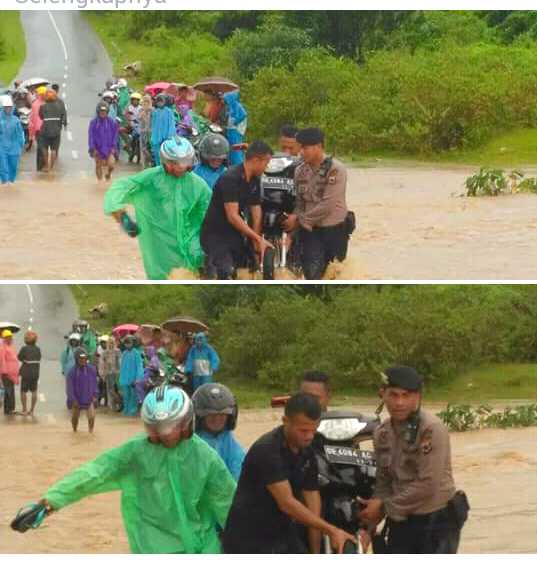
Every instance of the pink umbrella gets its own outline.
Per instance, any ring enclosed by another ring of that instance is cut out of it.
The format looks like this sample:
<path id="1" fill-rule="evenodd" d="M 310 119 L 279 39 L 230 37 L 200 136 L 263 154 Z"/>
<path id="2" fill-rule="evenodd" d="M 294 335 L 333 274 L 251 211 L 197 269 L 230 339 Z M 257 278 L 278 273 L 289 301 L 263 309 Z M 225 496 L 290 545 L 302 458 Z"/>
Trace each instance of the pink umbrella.
<path id="1" fill-rule="evenodd" d="M 169 89 L 169 88 L 171 84 L 168 82 L 157 82 L 152 84 L 145 87 L 144 89 L 144 93 L 148 93 L 153 97 L 160 92 Z"/>
<path id="2" fill-rule="evenodd" d="M 136 324 L 122 324 L 115 327 L 112 331 L 113 335 L 120 338 L 124 336 L 129 334 L 133 334 L 137 332 L 140 326 Z"/>

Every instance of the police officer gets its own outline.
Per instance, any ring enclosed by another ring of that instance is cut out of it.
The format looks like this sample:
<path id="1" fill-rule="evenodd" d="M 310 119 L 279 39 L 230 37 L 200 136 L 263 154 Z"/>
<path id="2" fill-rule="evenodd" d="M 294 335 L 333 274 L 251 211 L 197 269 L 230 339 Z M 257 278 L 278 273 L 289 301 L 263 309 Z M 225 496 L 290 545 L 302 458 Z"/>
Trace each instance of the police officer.
<path id="1" fill-rule="evenodd" d="M 302 247 L 302 268 L 306 279 L 321 279 L 329 263 L 335 259 L 342 261 L 346 258 L 350 232 L 348 211 L 345 198 L 347 181 L 347 172 L 343 164 L 325 153 L 323 132 L 317 128 L 306 128 L 296 133 L 296 140 L 301 146 L 301 153 L 304 161 L 297 166 L 295 173 L 295 184 L 297 192 L 295 212 L 282 224 L 287 232 L 299 227 L 299 236 Z"/>
<path id="2" fill-rule="evenodd" d="M 374 446 L 377 459 L 377 471 L 375 492 L 359 516 L 364 521 L 376 526 L 386 515 L 386 523 L 380 540 L 376 539 L 375 551 L 398 554 L 421 553 L 457 553 L 461 529 L 469 509 L 464 492 L 456 492 L 452 474 L 450 442 L 447 428 L 437 417 L 421 409 L 421 395 L 423 380 L 412 367 L 399 366 L 386 369 L 380 394 L 390 416 L 374 431 Z"/>

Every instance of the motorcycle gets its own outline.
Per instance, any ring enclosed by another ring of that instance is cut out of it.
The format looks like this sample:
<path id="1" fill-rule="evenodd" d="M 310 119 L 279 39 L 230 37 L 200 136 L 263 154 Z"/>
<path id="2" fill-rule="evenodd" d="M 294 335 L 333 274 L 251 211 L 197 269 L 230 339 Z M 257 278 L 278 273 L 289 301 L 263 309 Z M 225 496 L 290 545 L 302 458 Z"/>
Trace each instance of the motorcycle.
<path id="1" fill-rule="evenodd" d="M 274 244 L 274 249 L 266 249 L 263 259 L 263 278 L 267 280 L 274 280 L 275 268 L 288 268 L 296 274 L 300 274 L 300 261 L 299 244 L 295 238 L 289 247 L 290 236 L 282 230 L 282 223 L 289 214 L 293 212 L 296 198 L 296 192 L 294 180 L 294 173 L 298 162 L 297 158 L 283 154 L 276 154 L 270 161 L 260 181 L 263 218 L 263 231 L 265 239 Z"/>
<path id="2" fill-rule="evenodd" d="M 361 449 L 362 443 L 372 440 L 374 430 L 380 423 L 379 417 L 367 417 L 358 412 L 330 411 L 323 414 L 318 430 L 322 443 L 315 447 L 318 466 L 321 498 L 323 505 L 323 518 L 328 522 L 356 536 L 358 543 L 361 526 L 358 516 L 364 499 L 368 499 L 373 495 L 376 473 L 376 458 L 372 451 Z M 329 539 L 325 534 L 323 538 L 321 552 L 332 553 Z M 358 553 L 362 552 L 360 544 L 354 547 L 354 552 Z"/>
<path id="3" fill-rule="evenodd" d="M 31 149 L 33 142 L 30 138 L 29 133 L 29 126 L 31 115 L 31 109 L 25 106 L 21 106 L 17 108 L 17 115 L 21 123 L 23 129 L 25 140 L 25 148 L 27 152 Z"/>
<path id="4" fill-rule="evenodd" d="M 176 365 L 173 369 L 168 371 L 168 373 L 160 367 L 157 369 L 153 369 L 145 383 L 145 393 L 147 394 L 152 390 L 164 384 L 167 384 L 171 386 L 176 386 L 182 389 L 190 396 L 192 395 L 192 387 L 190 379 L 184 369 L 184 365 Z"/>
<path id="5" fill-rule="evenodd" d="M 373 451 L 364 449 L 360 446 L 372 442 L 374 429 L 381 423 L 378 413 L 375 417 L 367 417 L 358 412 L 333 410 L 323 413 L 313 445 L 318 467 L 318 475 L 322 505 L 322 517 L 328 522 L 356 536 L 357 542 L 360 543 L 359 532 L 362 527 L 357 514 L 363 508 L 362 501 L 373 496 L 376 474 L 376 459 Z M 271 401 L 272 408 L 285 406 L 290 396 L 274 396 Z M 349 541 L 345 547 L 344 553 L 363 553 L 361 545 L 355 545 Z M 328 536 L 324 535 L 321 544 L 321 553 L 330 554 L 332 550 Z"/>

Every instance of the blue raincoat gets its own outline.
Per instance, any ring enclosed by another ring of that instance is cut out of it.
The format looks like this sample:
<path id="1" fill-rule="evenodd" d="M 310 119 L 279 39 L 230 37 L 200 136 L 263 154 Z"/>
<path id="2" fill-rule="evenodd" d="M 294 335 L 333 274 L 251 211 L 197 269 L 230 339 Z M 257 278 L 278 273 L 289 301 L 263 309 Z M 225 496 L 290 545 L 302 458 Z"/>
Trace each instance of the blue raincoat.
<path id="1" fill-rule="evenodd" d="M 159 166 L 161 164 L 160 159 L 160 145 L 166 140 L 175 136 L 176 134 L 176 127 L 175 118 L 172 110 L 168 107 L 161 108 L 155 108 L 152 113 L 151 120 L 151 144 L 153 157 L 155 166 Z"/>
<path id="2" fill-rule="evenodd" d="M 217 371 L 220 365 L 220 360 L 217 353 L 214 348 L 207 343 L 207 339 L 205 333 L 199 333 L 195 335 L 195 342 L 189 351 L 185 366 L 185 373 L 193 375 L 193 389 L 195 390 L 200 386 L 207 383 L 212 382 L 212 374 Z"/>
<path id="3" fill-rule="evenodd" d="M 4 110 L 0 110 L 0 183 L 14 182 L 17 175 L 20 158 L 25 142 L 24 132 L 20 120 L 13 113 L 7 114 Z"/>
<path id="4" fill-rule="evenodd" d="M 200 163 L 194 167 L 193 172 L 205 180 L 209 187 L 213 189 L 215 184 L 222 174 L 226 171 L 226 166 L 222 165 L 216 170 L 205 164 Z"/>
<path id="5" fill-rule="evenodd" d="M 138 409 L 138 399 L 135 385 L 136 381 L 143 381 L 144 375 L 144 371 L 142 359 L 140 353 L 137 349 L 133 348 L 124 350 L 121 357 L 119 383 L 120 389 L 123 399 L 123 414 L 126 416 L 136 416 Z"/>
<path id="6" fill-rule="evenodd" d="M 245 455 L 245 451 L 235 438 L 232 432 L 228 430 L 224 430 L 218 434 L 215 435 L 209 432 L 202 430 L 195 432 L 216 451 L 224 462 L 236 482 L 240 476 Z"/>
<path id="7" fill-rule="evenodd" d="M 77 347 L 74 348 L 69 345 L 67 345 L 62 352 L 60 358 L 61 367 L 62 371 L 62 375 L 66 377 L 69 372 L 75 363 L 74 352 L 77 348 Z"/>
<path id="8" fill-rule="evenodd" d="M 233 91 L 228 93 L 224 94 L 223 98 L 228 110 L 228 124 L 225 131 L 225 135 L 230 145 L 239 144 L 243 142 L 247 124 L 247 112 L 244 107 L 240 102 L 240 91 Z M 229 159 L 230 165 L 242 164 L 244 160 L 244 156 L 242 151 L 235 151 L 231 150 Z"/>

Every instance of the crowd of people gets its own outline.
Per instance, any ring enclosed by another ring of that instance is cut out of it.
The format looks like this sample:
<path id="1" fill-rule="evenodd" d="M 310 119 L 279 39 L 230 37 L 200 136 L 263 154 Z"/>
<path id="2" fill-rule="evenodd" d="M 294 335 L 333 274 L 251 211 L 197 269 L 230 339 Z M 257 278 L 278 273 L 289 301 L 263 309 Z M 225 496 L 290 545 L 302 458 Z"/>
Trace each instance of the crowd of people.
<path id="1" fill-rule="evenodd" d="M 59 93 L 60 89 L 58 84 L 35 85 L 27 87 L 22 87 L 22 81 L 16 80 L 12 89 L 0 97 L 0 180 L 3 185 L 10 185 L 16 182 L 21 157 L 25 149 L 30 149 L 35 143 L 36 149 L 36 171 L 50 172 L 54 169 L 58 156 L 61 139 L 62 128 L 67 129 L 67 112 L 65 104 Z"/>
<path id="2" fill-rule="evenodd" d="M 146 86 L 143 93 L 130 89 L 126 78 L 108 81 L 97 105 L 95 118 L 89 124 L 89 153 L 96 163 L 96 175 L 98 180 L 110 180 L 116 162 L 124 150 L 130 163 L 135 162 L 145 169 L 161 164 L 161 144 L 174 136 L 186 138 L 196 147 L 209 132 L 219 133 L 217 140 L 225 145 L 222 150 L 219 166 L 225 161 L 231 165 L 240 164 L 243 160 L 243 142 L 247 124 L 247 113 L 240 101 L 240 93 L 238 89 L 226 92 L 204 90 L 205 106 L 198 114 L 195 108 L 198 91 L 186 84 L 164 83 Z M 204 157 L 200 163 L 205 163 Z"/>
<path id="3" fill-rule="evenodd" d="M 351 513 L 358 518 L 361 529 L 354 535 L 325 520 L 317 455 L 324 450 L 324 439 L 318 428 L 333 396 L 328 376 L 320 371 L 305 372 L 298 392 L 287 399 L 281 425 L 263 435 L 245 452 L 234 436 L 239 414 L 236 398 L 225 385 L 205 381 L 190 397 L 183 388 L 166 381 L 152 388 L 145 396 L 139 413 L 146 431 L 84 464 L 50 487 L 34 510 L 41 511 L 40 519 L 90 495 L 117 490 L 122 493 L 122 515 L 132 553 L 320 553 L 322 534 L 327 536 L 333 551 L 341 553 L 349 543 L 360 543 L 365 551 L 372 544 L 375 553 L 456 553 L 469 506 L 465 493 L 456 490 L 452 474 L 449 435 L 444 423 L 421 408 L 422 377 L 411 367 L 397 366 L 385 370 L 379 394 L 390 415 L 373 433 L 374 450 L 377 457 L 376 480 L 373 494 Z M 74 364 L 88 367 L 86 350 L 77 347 Z"/>
<path id="4" fill-rule="evenodd" d="M 122 151 L 127 153 L 129 162 L 139 162 L 143 169 L 134 175 L 115 180 L 106 192 L 104 207 L 105 213 L 112 216 L 130 236 L 138 238 L 146 275 L 149 279 L 166 280 L 175 269 L 183 269 L 203 278 L 225 280 L 235 278 L 240 267 L 253 271 L 262 266 L 265 251 L 275 246 L 264 236 L 262 179 L 274 154 L 272 148 L 261 139 L 244 144 L 248 113 L 240 101 L 240 91 L 204 91 L 206 103 L 201 113 L 194 111 L 197 92 L 191 86 L 170 84 L 166 90 L 147 88 L 143 94 L 131 90 L 125 78 L 107 84 L 88 127 L 88 151 L 94 161 L 97 179 L 109 181 Z M 348 210 L 346 200 L 347 173 L 343 164 L 325 153 L 323 133 L 316 127 L 299 129 L 291 125 L 283 125 L 279 137 L 279 152 L 297 159 L 294 172 L 295 204 L 293 212 L 283 212 L 278 222 L 297 252 L 301 274 L 307 279 L 321 279 L 331 261 L 346 259 L 349 238 L 355 227 L 354 214 Z M 67 128 L 67 113 L 57 85 L 22 88 L 18 80 L 11 95 L 3 95 L 0 101 L 0 176 L 3 185 L 15 182 L 22 151 L 36 141 L 37 171 L 52 171 L 58 158 L 62 128 Z M 30 110 L 27 127 L 22 126 L 23 109 Z M 135 220 L 126 212 L 129 206 L 134 208 Z"/>

